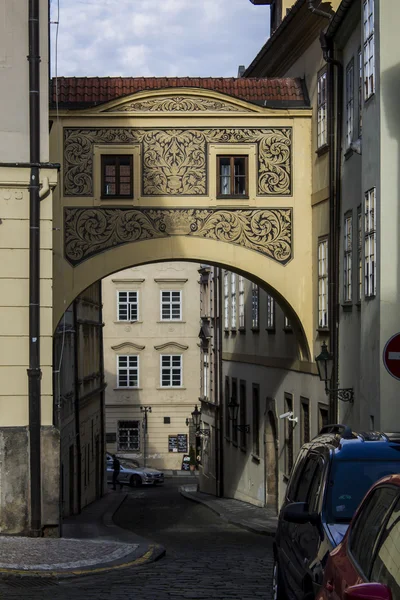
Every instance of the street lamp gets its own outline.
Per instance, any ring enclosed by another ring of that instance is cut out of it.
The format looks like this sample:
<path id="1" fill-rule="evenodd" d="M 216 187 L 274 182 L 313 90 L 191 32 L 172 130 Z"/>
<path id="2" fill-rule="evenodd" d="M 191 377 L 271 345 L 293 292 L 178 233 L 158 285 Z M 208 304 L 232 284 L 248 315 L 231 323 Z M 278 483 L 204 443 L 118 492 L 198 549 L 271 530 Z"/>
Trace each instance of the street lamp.
<path id="1" fill-rule="evenodd" d="M 239 405 L 236 400 L 232 396 L 230 403 L 228 404 L 229 418 L 233 423 L 232 427 L 238 431 L 243 432 L 250 433 L 250 424 L 242 425 L 244 424 L 237 425 L 237 421 L 239 408 Z"/>
<path id="2" fill-rule="evenodd" d="M 146 464 L 146 441 L 147 435 L 147 413 L 151 413 L 153 411 L 152 410 L 151 406 L 140 406 L 140 410 L 143 414 L 144 411 L 143 427 L 144 433 L 143 438 L 144 442 L 143 457 L 143 465 L 145 468 Z"/>
<path id="3" fill-rule="evenodd" d="M 325 342 L 322 343 L 321 352 L 315 359 L 317 366 L 319 377 L 321 381 L 325 382 L 325 390 L 326 394 L 332 393 L 337 393 L 338 399 L 344 402 L 354 403 L 354 392 L 353 388 L 332 389 L 329 387 L 332 377 L 334 356 L 328 350 Z"/>
<path id="4" fill-rule="evenodd" d="M 209 436 L 210 434 L 210 430 L 208 429 L 201 429 L 200 427 L 201 415 L 201 411 L 199 411 L 197 405 L 196 405 L 194 410 L 192 413 L 191 412 L 193 425 L 194 425 L 196 430 L 196 434 L 200 435 Z"/>

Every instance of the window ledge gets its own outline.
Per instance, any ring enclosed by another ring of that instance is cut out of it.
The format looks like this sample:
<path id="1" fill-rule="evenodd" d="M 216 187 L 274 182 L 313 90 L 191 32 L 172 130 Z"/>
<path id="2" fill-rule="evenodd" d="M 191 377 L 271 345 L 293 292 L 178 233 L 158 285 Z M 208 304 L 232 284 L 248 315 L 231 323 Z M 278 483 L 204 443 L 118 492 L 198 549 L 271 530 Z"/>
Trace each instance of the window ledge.
<path id="1" fill-rule="evenodd" d="M 251 455 L 252 461 L 256 463 L 256 464 L 260 464 L 261 460 L 261 459 L 257 454 L 251 453 Z"/>
<path id="2" fill-rule="evenodd" d="M 155 389 L 160 390 L 184 390 L 188 389 L 186 387 L 176 386 L 161 386 L 163 387 L 158 387 Z"/>
<path id="3" fill-rule="evenodd" d="M 218 200 L 249 200 L 249 195 L 236 195 L 238 196 L 232 195 L 217 195 L 216 198 Z"/>
<path id="4" fill-rule="evenodd" d="M 247 452 L 247 448 L 243 446 L 240 446 L 241 453 L 242 452 L 246 454 Z"/>
<path id="5" fill-rule="evenodd" d="M 370 301 L 375 299 L 376 298 L 376 294 L 370 294 L 372 295 L 367 295 L 369 296 L 364 295 L 364 300 L 366 301 Z"/>
<path id="6" fill-rule="evenodd" d="M 161 320 L 157 321 L 158 324 L 165 323 L 171 324 L 172 323 L 180 323 L 185 324 L 186 322 L 187 321 L 180 320 L 176 319 L 178 320 Z"/>
<path id="7" fill-rule="evenodd" d="M 230 444 L 231 443 L 231 439 L 228 437 L 224 436 L 224 440 L 228 443 Z"/>
<path id="8" fill-rule="evenodd" d="M 254 333 L 258 333 L 260 332 L 260 328 L 258 327 L 251 327 L 251 331 Z"/>
<path id="9" fill-rule="evenodd" d="M 293 329 L 291 328 L 283 328 L 284 333 L 288 334 L 292 334 L 293 333 Z"/>
<path id="10" fill-rule="evenodd" d="M 116 387 L 112 389 L 115 391 L 125 391 L 130 390 L 128 391 L 137 390 L 143 390 L 143 388 L 141 387 L 130 387 L 126 386 L 128 387 Z"/>
<path id="11" fill-rule="evenodd" d="M 344 159 L 347 160 L 352 156 L 354 152 L 351 147 L 348 147 L 344 153 Z"/>
<path id="12" fill-rule="evenodd" d="M 356 305 L 358 311 L 361 311 L 361 302 L 357 302 Z"/>
<path id="13" fill-rule="evenodd" d="M 289 475 L 283 474 L 282 477 L 284 482 L 287 483 L 289 481 L 290 477 Z"/>
<path id="14" fill-rule="evenodd" d="M 265 329 L 268 333 L 275 334 L 276 332 L 276 331 L 275 327 L 268 327 Z"/>
<path id="15" fill-rule="evenodd" d="M 246 332 L 246 328 L 244 327 L 239 327 L 238 331 L 240 332 L 238 333 L 242 333 L 241 334 Z"/>
<path id="16" fill-rule="evenodd" d="M 317 149 L 315 153 L 319 156 L 319 157 L 324 155 L 325 154 L 329 151 L 329 145 L 327 144 L 325 144 L 323 145 Z"/>
<path id="17" fill-rule="evenodd" d="M 232 442 L 233 447 L 238 448 L 238 443 L 233 441 Z"/>
<path id="18" fill-rule="evenodd" d="M 353 306 L 352 302 L 346 302 L 341 305 L 344 312 L 352 312 Z"/>
<path id="19" fill-rule="evenodd" d="M 230 330 L 232 334 L 236 334 L 237 332 L 237 328 L 235 327 L 231 327 L 231 328 Z"/>
<path id="20" fill-rule="evenodd" d="M 324 334 L 328 335 L 330 332 L 329 328 L 327 327 L 317 327 L 316 331 L 320 334 Z"/>
<path id="21" fill-rule="evenodd" d="M 141 324 L 144 322 L 140 320 L 131 321 L 127 320 L 125 321 L 121 320 L 118 320 L 113 322 L 113 323 L 119 325 L 128 325 Z"/>

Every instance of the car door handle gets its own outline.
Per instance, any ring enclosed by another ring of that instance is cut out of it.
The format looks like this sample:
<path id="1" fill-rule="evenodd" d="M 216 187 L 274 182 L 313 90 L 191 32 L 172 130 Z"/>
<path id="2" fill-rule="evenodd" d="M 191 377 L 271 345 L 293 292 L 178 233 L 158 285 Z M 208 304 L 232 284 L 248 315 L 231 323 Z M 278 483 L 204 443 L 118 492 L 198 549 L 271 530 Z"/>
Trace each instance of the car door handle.
<path id="1" fill-rule="evenodd" d="M 332 592 L 334 591 L 334 586 L 332 582 L 330 581 L 328 581 L 325 586 L 326 590 L 331 593 Z"/>

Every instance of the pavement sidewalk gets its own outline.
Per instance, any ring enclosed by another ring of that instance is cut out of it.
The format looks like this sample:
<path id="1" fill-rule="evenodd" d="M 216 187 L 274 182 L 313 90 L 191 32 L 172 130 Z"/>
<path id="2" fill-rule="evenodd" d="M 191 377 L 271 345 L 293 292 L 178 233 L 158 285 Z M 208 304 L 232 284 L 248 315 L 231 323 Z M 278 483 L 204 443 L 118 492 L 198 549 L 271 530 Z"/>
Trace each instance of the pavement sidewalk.
<path id="1" fill-rule="evenodd" d="M 46 576 L 61 577 L 92 574 L 126 567 L 142 565 L 156 560 L 165 554 L 164 548 L 115 525 L 111 519 L 128 494 L 122 492 L 109 492 L 102 498 L 82 510 L 81 514 L 64 520 L 62 528 L 62 537 L 56 538 L 0 537 L 0 575 L 5 576 L 15 575 Z"/>
<path id="2" fill-rule="evenodd" d="M 274 510 L 270 508 L 258 507 L 239 500 L 227 498 L 220 498 L 198 491 L 198 484 L 188 484 L 180 487 L 180 491 L 183 496 L 193 501 L 203 504 L 220 516 L 225 521 L 253 532 L 259 534 L 274 536 L 276 531 L 278 520 Z"/>

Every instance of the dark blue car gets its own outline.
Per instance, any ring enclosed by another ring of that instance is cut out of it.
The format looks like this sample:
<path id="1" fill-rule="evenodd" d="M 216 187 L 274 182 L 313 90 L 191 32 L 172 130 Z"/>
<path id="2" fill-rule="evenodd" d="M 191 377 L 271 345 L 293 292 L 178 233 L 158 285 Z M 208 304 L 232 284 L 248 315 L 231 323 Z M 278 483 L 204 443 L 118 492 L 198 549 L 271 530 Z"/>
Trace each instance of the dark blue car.
<path id="1" fill-rule="evenodd" d="M 322 584 L 324 567 L 329 553 L 342 539 L 353 515 L 362 499 L 372 484 L 386 475 L 400 473 L 400 434 L 373 432 L 356 433 L 344 425 L 330 425 L 323 428 L 318 436 L 301 448 L 288 483 L 285 499 L 281 508 L 274 545 L 274 571 L 273 580 L 274 600 L 314 600 Z"/>

